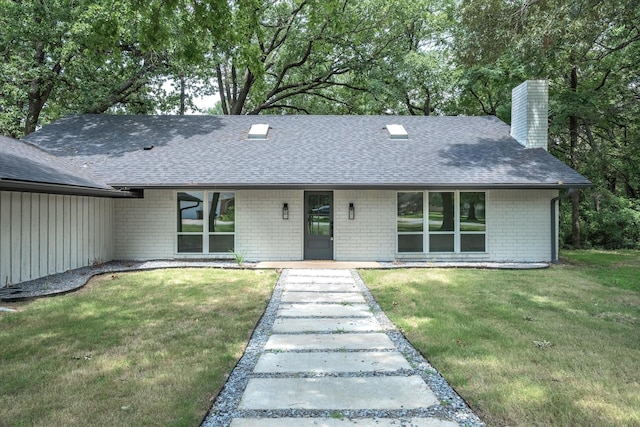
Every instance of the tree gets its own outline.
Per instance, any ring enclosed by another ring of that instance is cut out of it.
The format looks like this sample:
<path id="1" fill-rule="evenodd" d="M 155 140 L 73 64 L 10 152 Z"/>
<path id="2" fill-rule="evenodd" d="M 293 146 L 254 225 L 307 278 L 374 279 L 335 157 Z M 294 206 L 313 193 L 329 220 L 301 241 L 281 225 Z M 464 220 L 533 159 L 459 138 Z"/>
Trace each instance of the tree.
<path id="1" fill-rule="evenodd" d="M 217 84 L 224 114 L 255 114 L 267 112 L 310 113 L 325 108 L 319 104 L 330 104 L 329 108 L 350 108 L 350 100 L 356 94 L 371 93 L 366 75 L 381 63 L 393 61 L 409 49 L 406 36 L 407 19 L 410 12 L 416 10 L 412 2 L 401 0 L 388 1 L 378 0 L 355 1 L 351 0 L 329 0 L 321 2 L 287 0 L 275 3 L 257 0 L 251 2 L 235 4 L 232 9 L 236 43 L 222 55 L 216 68 Z"/>
<path id="2" fill-rule="evenodd" d="M 115 106 L 140 113 L 152 113 L 158 104 L 158 97 L 150 96 L 152 92 L 160 95 L 159 86 L 163 76 L 175 76 L 194 65 L 202 63 L 206 52 L 210 52 L 218 39 L 226 34 L 227 3 L 223 0 L 204 0 L 197 2 L 172 0 L 144 2 L 133 0 L 36 0 L 27 2 L 6 0 L 0 0 L 0 9 L 4 12 L 0 16 L 0 43 L 2 79 L 0 90 L 0 110 L 3 116 L 1 123 L 3 134 L 18 136 L 32 132 L 40 125 L 68 113 L 104 113 Z"/>
<path id="3" fill-rule="evenodd" d="M 637 111 L 638 99 L 637 95 L 640 33 L 640 6 L 634 1 L 606 2 L 587 0 L 565 2 L 560 0 L 540 2 L 487 0 L 464 3 L 459 16 L 455 41 L 457 58 L 460 64 L 470 67 L 496 69 L 505 63 L 510 73 L 528 78 L 547 78 L 550 83 L 550 131 L 551 151 L 571 166 L 584 173 L 597 183 L 604 179 L 613 188 L 620 181 L 632 184 L 627 194 L 633 194 L 633 183 L 637 182 L 638 173 L 627 168 L 624 160 L 618 157 L 622 148 L 628 158 L 637 158 L 629 136 L 636 135 L 631 129 L 637 129 L 638 116 L 632 116 L 628 111 Z M 572 197 L 572 244 L 580 247 L 580 195 L 576 191 Z M 498 110 L 484 107 L 493 103 L 482 102 L 480 96 L 475 96 L 482 109 L 490 113 Z M 483 81 L 472 76 L 472 82 Z"/>

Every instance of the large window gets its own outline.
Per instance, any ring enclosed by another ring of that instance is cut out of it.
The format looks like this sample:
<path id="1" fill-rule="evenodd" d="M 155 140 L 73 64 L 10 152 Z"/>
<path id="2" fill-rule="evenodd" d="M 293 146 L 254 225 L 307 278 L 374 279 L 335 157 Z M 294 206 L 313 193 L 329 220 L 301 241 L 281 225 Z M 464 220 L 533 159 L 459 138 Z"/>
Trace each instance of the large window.
<path id="1" fill-rule="evenodd" d="M 177 192 L 177 253 L 224 253 L 235 250 L 235 193 L 229 192 L 192 191 L 194 192 Z"/>
<path id="2" fill-rule="evenodd" d="M 397 231 L 398 243 L 397 247 L 399 253 L 415 253 L 486 252 L 485 192 L 435 191 L 437 192 L 397 192 Z M 423 206 L 425 200 L 427 208 L 425 213 Z"/>

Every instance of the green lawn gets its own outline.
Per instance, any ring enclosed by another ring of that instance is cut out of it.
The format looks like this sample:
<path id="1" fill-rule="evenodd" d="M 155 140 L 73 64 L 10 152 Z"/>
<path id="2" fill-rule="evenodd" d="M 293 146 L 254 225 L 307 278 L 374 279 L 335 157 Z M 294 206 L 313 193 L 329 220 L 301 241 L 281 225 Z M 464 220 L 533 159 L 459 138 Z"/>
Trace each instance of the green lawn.
<path id="1" fill-rule="evenodd" d="M 427 358 L 490 426 L 640 426 L 640 251 L 616 252 L 562 252 L 563 263 L 548 269 L 527 271 L 442 269 L 365 270 L 360 273 L 380 305 L 406 336 Z"/>
<path id="2" fill-rule="evenodd" d="M 128 425 L 197 426 L 245 348 L 251 333 L 267 304 L 278 275 L 274 272 L 208 269 L 172 269 L 110 275 L 95 278 L 83 289 L 71 294 L 11 305 L 20 311 L 16 313 L 0 313 L 0 426 L 115 426 Z"/>

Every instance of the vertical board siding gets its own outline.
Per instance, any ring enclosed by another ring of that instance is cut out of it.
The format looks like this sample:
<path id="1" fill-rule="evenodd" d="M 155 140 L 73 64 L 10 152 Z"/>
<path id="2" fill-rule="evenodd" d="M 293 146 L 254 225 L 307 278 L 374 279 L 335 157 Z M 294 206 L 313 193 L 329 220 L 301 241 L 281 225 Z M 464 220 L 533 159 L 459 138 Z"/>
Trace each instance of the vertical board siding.
<path id="1" fill-rule="evenodd" d="M 0 270 L 3 274 L 0 277 L 0 287 L 3 287 L 9 284 L 12 261 L 12 251 L 11 230 L 11 194 L 6 192 L 0 192 Z M 7 275 L 4 274 L 6 271 Z"/>
<path id="2" fill-rule="evenodd" d="M 105 262 L 112 259 L 111 229 L 113 222 L 113 201 L 109 199 L 88 197 L 12 192 L 0 192 L 0 286 L 15 284 L 71 269 L 90 265 L 95 262 Z"/>

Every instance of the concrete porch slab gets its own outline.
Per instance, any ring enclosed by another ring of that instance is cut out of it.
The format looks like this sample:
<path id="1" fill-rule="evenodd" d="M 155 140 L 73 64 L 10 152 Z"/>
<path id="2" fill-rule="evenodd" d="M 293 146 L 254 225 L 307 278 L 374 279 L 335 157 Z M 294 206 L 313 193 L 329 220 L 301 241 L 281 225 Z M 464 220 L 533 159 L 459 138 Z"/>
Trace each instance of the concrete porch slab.
<path id="1" fill-rule="evenodd" d="M 369 317 L 371 314 L 371 308 L 366 304 L 316 304 L 311 303 L 307 304 L 281 304 L 276 315 L 282 317 L 308 317 L 312 316 L 319 317 Z"/>
<path id="2" fill-rule="evenodd" d="M 237 418 L 232 420 L 230 427 L 348 427 L 352 426 L 361 427 L 397 427 L 404 425 L 414 427 L 459 427 L 457 423 L 450 421 L 437 418 L 415 418 L 403 419 L 402 425 L 398 419 L 364 418 L 351 419 L 347 418 L 335 419 L 327 418 Z"/>
<path id="3" fill-rule="evenodd" d="M 303 318 L 280 318 L 275 320 L 272 330 L 275 333 L 295 333 L 318 332 L 334 332 L 338 333 L 347 332 L 366 332 L 381 331 L 382 329 L 378 321 L 371 315 L 366 318 L 313 318 L 309 319 Z"/>
<path id="4" fill-rule="evenodd" d="M 425 408 L 437 404 L 438 400 L 421 377 L 415 375 L 407 377 L 384 377 L 338 378 L 333 377 L 319 378 L 256 378 L 250 379 L 238 407 L 241 410 L 311 409 L 337 410 L 380 409 L 410 409 Z"/>
<path id="5" fill-rule="evenodd" d="M 266 261 L 257 263 L 256 268 L 263 268 L 268 269 L 272 268 L 279 269 L 348 269 L 371 268 L 379 268 L 382 266 L 377 262 L 355 261 L 351 262 L 343 261 L 319 261 Z"/>
<path id="6" fill-rule="evenodd" d="M 344 292 L 340 293 L 320 292 L 296 292 L 284 291 L 280 300 L 285 303 L 361 303 L 363 304 L 367 302 L 361 292 Z"/>
<path id="7" fill-rule="evenodd" d="M 394 344 L 385 333 L 341 333 L 339 334 L 306 334 L 298 335 L 276 334 L 270 336 L 265 346 L 265 350 L 280 350 L 284 351 L 301 350 L 367 350 L 369 349 L 374 350 L 395 349 Z"/>
<path id="8" fill-rule="evenodd" d="M 340 372 L 357 372 L 394 371 L 400 369 L 410 369 L 411 367 L 405 358 L 398 352 L 324 352 L 320 353 L 265 353 L 259 359 L 254 369 L 255 373 L 286 373 L 309 372 L 317 373 Z"/>

